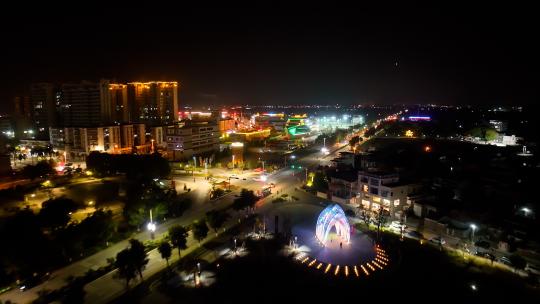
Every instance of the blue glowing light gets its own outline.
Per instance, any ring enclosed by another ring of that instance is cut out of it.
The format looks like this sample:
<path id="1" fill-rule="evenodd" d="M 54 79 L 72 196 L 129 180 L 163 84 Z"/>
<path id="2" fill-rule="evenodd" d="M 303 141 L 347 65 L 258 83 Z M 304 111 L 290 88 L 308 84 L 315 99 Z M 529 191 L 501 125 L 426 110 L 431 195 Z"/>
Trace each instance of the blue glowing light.
<path id="1" fill-rule="evenodd" d="M 329 234 L 333 227 L 335 227 L 337 235 L 343 239 L 346 243 L 350 243 L 350 226 L 348 222 L 347 218 L 342 208 L 338 204 L 333 204 L 325 208 L 320 214 L 317 221 L 316 230 L 316 235 L 319 241 L 325 246 L 326 246 Z"/>

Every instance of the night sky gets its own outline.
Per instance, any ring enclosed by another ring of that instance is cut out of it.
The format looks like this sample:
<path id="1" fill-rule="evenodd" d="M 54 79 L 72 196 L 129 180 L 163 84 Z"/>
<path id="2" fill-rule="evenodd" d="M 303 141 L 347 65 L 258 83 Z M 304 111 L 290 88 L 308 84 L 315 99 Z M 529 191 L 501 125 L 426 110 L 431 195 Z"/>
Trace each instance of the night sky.
<path id="1" fill-rule="evenodd" d="M 396 6 L 389 3 L 382 8 L 325 6 L 296 8 L 264 6 L 248 8 L 196 8 L 161 6 L 156 2 L 145 5 L 130 5 L 126 8 L 65 8 L 56 10 L 49 7 L 23 12 L 5 12 L 1 23 L 2 45 L 0 110 L 8 111 L 13 96 L 27 93 L 30 82 L 95 80 L 105 78 L 121 81 L 156 80 L 178 80 L 182 83 L 181 103 L 193 105 L 209 104 L 418 103 L 463 104 L 531 104 L 539 99 L 539 55 L 537 25 L 532 7 L 492 7 L 493 3 L 480 7 L 430 7 Z"/>

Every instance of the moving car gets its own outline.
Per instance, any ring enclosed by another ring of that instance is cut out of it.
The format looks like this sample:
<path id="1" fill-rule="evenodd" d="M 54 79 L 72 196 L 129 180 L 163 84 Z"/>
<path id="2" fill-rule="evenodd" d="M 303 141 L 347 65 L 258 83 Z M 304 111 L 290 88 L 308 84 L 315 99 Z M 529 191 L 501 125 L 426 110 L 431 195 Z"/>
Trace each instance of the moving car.
<path id="1" fill-rule="evenodd" d="M 533 274 L 540 275 L 540 268 L 539 266 L 527 263 L 527 264 L 524 270 L 528 272 Z"/>
<path id="2" fill-rule="evenodd" d="M 509 266 L 513 266 L 513 265 L 509 258 L 505 256 L 503 256 L 499 258 L 498 261 L 499 262 Z"/>

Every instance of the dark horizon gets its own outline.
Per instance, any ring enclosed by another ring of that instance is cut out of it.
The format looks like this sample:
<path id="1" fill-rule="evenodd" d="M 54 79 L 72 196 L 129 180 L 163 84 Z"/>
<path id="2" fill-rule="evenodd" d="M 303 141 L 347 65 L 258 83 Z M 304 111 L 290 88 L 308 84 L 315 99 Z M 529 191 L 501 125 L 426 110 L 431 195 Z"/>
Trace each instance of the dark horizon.
<path id="1" fill-rule="evenodd" d="M 418 9 L 406 6 L 376 11 L 368 9 L 335 10 L 323 8 L 310 12 L 297 13 L 282 8 L 279 13 L 264 9 L 249 11 L 243 10 L 172 9 L 161 15 L 136 15 L 133 11 L 112 9 L 107 14 L 90 11 L 80 15 L 63 12 L 37 15 L 36 11 L 23 19 L 8 15 L 3 26 L 4 50 L 0 111 L 9 111 L 14 96 L 27 94 L 31 82 L 67 82 L 105 78 L 121 81 L 174 80 L 181 82 L 180 105 L 217 104 L 353 104 L 364 103 L 387 104 L 398 103 L 479 104 L 534 104 L 538 98 L 538 49 L 534 41 L 535 22 L 531 15 L 532 10 L 497 7 L 470 8 L 448 7 Z"/>

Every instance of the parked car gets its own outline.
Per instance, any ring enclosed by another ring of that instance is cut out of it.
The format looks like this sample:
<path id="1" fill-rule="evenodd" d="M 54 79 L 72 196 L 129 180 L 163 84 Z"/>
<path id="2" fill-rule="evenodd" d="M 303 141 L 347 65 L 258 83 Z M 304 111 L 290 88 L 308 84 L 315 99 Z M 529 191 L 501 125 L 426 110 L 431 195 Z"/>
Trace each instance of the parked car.
<path id="1" fill-rule="evenodd" d="M 431 239 L 430 238 L 430 242 L 435 244 L 438 245 L 442 245 L 446 244 L 446 242 L 443 238 L 439 237 L 435 237 Z"/>
<path id="2" fill-rule="evenodd" d="M 492 254 L 484 252 L 478 252 L 478 250 L 475 254 L 478 256 L 491 260 L 496 260 L 496 257 Z"/>
<path id="3" fill-rule="evenodd" d="M 524 270 L 528 272 L 533 274 L 540 275 L 540 267 L 536 265 L 527 263 L 527 264 Z"/>
<path id="4" fill-rule="evenodd" d="M 402 229 L 405 230 L 406 228 L 406 226 L 400 222 L 398 221 L 392 221 L 392 222 L 389 227 L 390 229 L 396 233 L 401 233 Z"/>
<path id="5" fill-rule="evenodd" d="M 421 239 L 425 239 L 423 235 L 420 232 L 413 230 L 406 232 L 406 234 L 405 234 L 407 237 L 420 240 Z"/>

